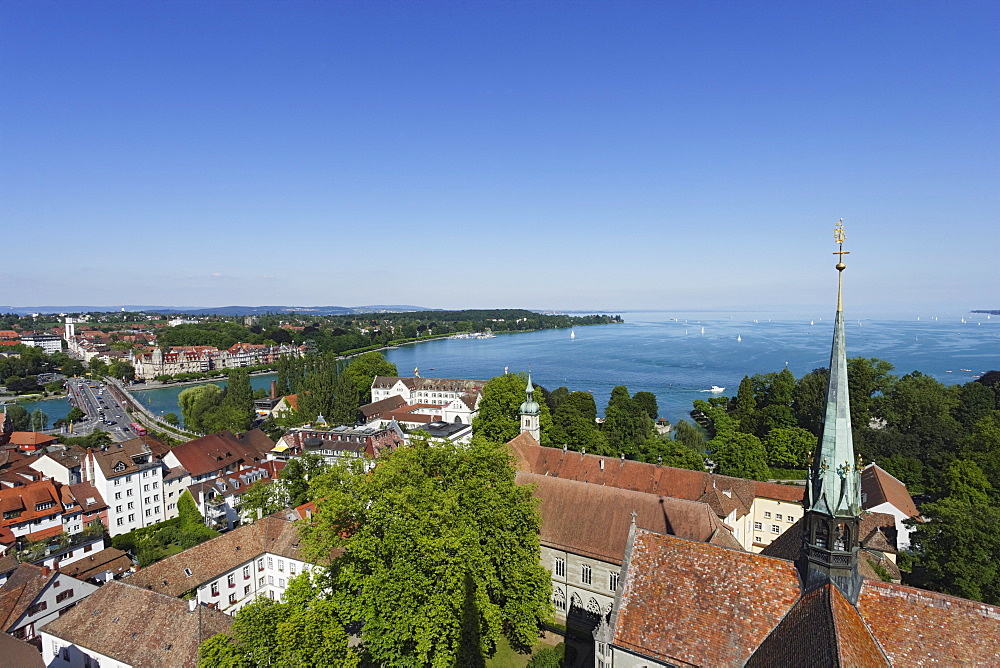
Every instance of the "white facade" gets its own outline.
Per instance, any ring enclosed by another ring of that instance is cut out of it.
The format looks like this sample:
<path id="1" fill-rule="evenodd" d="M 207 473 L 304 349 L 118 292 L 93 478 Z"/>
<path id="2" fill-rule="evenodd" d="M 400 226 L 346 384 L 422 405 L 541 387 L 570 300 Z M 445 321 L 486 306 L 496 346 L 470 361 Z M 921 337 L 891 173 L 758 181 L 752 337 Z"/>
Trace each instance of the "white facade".
<path id="1" fill-rule="evenodd" d="M 42 648 L 42 660 L 48 668 L 132 668 L 131 664 L 120 662 L 89 648 L 81 647 L 48 634 L 43 630 L 41 634 Z"/>
<path id="2" fill-rule="evenodd" d="M 75 604 L 97 589 L 95 585 L 80 581 L 61 573 L 56 573 L 39 594 L 25 612 L 5 630 L 15 637 L 24 640 L 30 640 L 39 635 L 40 628 L 60 615 L 61 611 Z"/>
<path id="3" fill-rule="evenodd" d="M 85 466 L 86 476 L 93 476 L 88 479 L 98 491 L 108 506 L 108 532 L 113 536 L 151 525 L 166 519 L 163 495 L 163 465 L 149 454 L 148 461 L 139 463 L 136 467 L 119 466 L 112 470 L 111 475 L 106 475 L 102 467 L 89 461 Z"/>
<path id="4" fill-rule="evenodd" d="M 62 351 L 62 340 L 59 336 L 51 335 L 23 335 L 20 339 L 21 343 L 27 346 L 35 347 L 39 347 L 47 354 L 51 354 Z"/>
<path id="5" fill-rule="evenodd" d="M 621 575 L 620 565 L 553 548 L 543 545 L 541 549 L 541 563 L 550 572 L 552 579 L 552 599 L 556 622 L 565 624 L 571 610 L 595 623 L 599 620 L 600 615 L 609 613 L 614 602 Z"/>
<path id="6" fill-rule="evenodd" d="M 64 485 L 71 485 L 81 482 L 78 469 L 75 471 L 68 468 L 48 455 L 43 455 L 32 462 L 29 466 L 33 469 L 38 471 L 46 477 L 50 478 Z"/>
<path id="7" fill-rule="evenodd" d="M 197 602 L 207 604 L 215 604 L 220 611 L 233 615 L 242 607 L 251 602 L 258 596 L 264 596 L 281 602 L 290 580 L 305 571 L 311 570 L 314 566 L 306 562 L 269 553 L 265 553 L 255 558 L 247 561 L 209 581 L 197 587 Z"/>

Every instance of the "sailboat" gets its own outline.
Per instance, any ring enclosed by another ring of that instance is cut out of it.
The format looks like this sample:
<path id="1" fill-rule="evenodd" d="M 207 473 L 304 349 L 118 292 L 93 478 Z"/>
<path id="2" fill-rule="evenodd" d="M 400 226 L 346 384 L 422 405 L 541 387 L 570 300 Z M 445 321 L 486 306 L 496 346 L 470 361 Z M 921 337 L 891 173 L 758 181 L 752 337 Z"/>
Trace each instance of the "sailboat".
<path id="1" fill-rule="evenodd" d="M 705 333 L 705 329 L 703 326 L 701 329 L 701 334 L 704 334 Z"/>
<path id="2" fill-rule="evenodd" d="M 573 330 L 571 330 L 570 338 L 573 339 L 575 339 L 575 331 Z"/>
<path id="3" fill-rule="evenodd" d="M 743 341 L 742 340 L 741 335 L 738 335 L 737 340 L 739 342 Z"/>

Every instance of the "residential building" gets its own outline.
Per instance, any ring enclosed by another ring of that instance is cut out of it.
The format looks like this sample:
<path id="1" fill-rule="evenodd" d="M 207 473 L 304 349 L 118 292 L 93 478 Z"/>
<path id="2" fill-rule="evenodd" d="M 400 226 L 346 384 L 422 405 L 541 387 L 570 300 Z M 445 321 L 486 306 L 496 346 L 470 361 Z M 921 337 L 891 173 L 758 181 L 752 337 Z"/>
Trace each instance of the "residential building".
<path id="1" fill-rule="evenodd" d="M 43 628 L 41 634 L 42 659 L 49 668 L 161 668 L 192 667 L 197 664 L 198 647 L 214 634 L 229 632 L 232 622 L 231 618 L 217 611 L 115 580 L 105 585 L 75 607 Z"/>
<path id="2" fill-rule="evenodd" d="M 0 633 L 0 653 L 7 665 L 19 668 L 46 668 L 41 655 L 35 646 L 25 641 L 17 639 L 4 633 Z"/>
<path id="3" fill-rule="evenodd" d="M 365 467 L 370 469 L 378 457 L 393 450 L 405 442 L 405 435 L 398 423 L 392 421 L 382 428 L 340 426 L 326 430 L 307 428 L 291 428 L 279 441 L 274 450 L 275 455 L 284 458 L 306 454 L 315 454 L 323 457 L 326 462 L 330 464 L 345 460 L 365 460 Z"/>
<path id="4" fill-rule="evenodd" d="M 259 595 L 281 600 L 291 578 L 314 567 L 301 555 L 297 525 L 290 521 L 272 515 L 241 527 L 142 569 L 126 580 L 130 584 L 174 597 L 190 595 L 198 602 L 232 614 Z"/>
<path id="5" fill-rule="evenodd" d="M 163 457 L 163 464 L 169 468 L 182 467 L 190 478 L 189 484 L 208 480 L 246 468 L 255 466 L 266 460 L 274 444 L 264 433 L 257 429 L 240 436 L 224 431 L 207 435 L 173 447 Z"/>
<path id="6" fill-rule="evenodd" d="M 459 422 L 451 422 L 437 421 L 421 425 L 412 429 L 410 433 L 410 439 L 415 435 L 423 435 L 432 441 L 436 441 L 460 443 L 467 443 L 471 441 L 472 435 L 472 425 Z"/>
<path id="7" fill-rule="evenodd" d="M 114 548 L 108 548 L 92 553 L 61 567 L 60 571 L 79 580 L 100 584 L 119 578 L 133 571 L 135 567 L 132 561 L 124 551 Z"/>
<path id="8" fill-rule="evenodd" d="M 254 519 L 243 514 L 241 510 L 241 497 L 256 483 L 277 480 L 281 469 L 285 467 L 285 462 L 272 460 L 253 466 L 246 467 L 234 472 L 190 485 L 188 489 L 207 525 L 219 531 L 227 531 Z"/>
<path id="9" fill-rule="evenodd" d="M 31 640 L 36 637 L 40 628 L 86 597 L 98 588 L 94 585 L 79 581 L 63 573 L 26 563 L 21 563 L 0 588 L 0 619 L 2 623 L 2 631 L 22 640 Z"/>
<path id="10" fill-rule="evenodd" d="M 81 482 L 81 474 L 82 460 L 87 451 L 78 446 L 69 446 L 62 449 L 51 448 L 45 453 L 32 461 L 30 466 L 44 475 L 64 485 L 73 485 Z"/>
<path id="11" fill-rule="evenodd" d="M 893 476 L 872 462 L 861 471 L 861 493 L 862 507 L 868 511 L 888 513 L 894 517 L 897 536 L 897 544 L 900 549 L 909 549 L 911 528 L 904 523 L 908 520 L 921 521 L 921 517 L 904 483 Z"/>
<path id="12" fill-rule="evenodd" d="M 0 522 L 0 542 L 6 542 L 11 538 L 26 541 L 36 541 L 53 537 L 63 532 L 63 507 L 58 489 L 52 480 L 42 480 L 13 488 L 0 489 L 0 511 L 2 515 Z"/>
<path id="13" fill-rule="evenodd" d="M 163 482 L 167 467 L 155 456 L 151 445 L 142 437 L 112 444 L 100 451 L 89 451 L 84 459 L 83 470 L 84 481 L 90 483 L 107 503 L 108 531 L 112 536 L 157 523 L 166 519 Z"/>
<path id="14" fill-rule="evenodd" d="M 483 388 L 487 381 L 482 380 L 422 378 L 418 376 L 410 378 L 378 376 L 373 380 L 371 391 L 371 404 L 399 395 L 411 406 L 418 405 L 432 407 L 438 410 L 431 412 L 437 420 L 470 424 L 476 415 Z M 366 412 L 363 406 L 362 413 Z"/>
<path id="15" fill-rule="evenodd" d="M 199 373 L 207 371 L 240 368 L 273 363 L 280 357 L 298 357 L 303 353 L 298 347 L 286 344 L 271 346 L 260 344 L 238 343 L 223 351 L 212 346 L 184 346 L 174 347 L 165 351 L 157 347 L 147 351 L 130 351 L 129 359 L 136 371 L 136 379 L 150 379 L 160 375 L 175 375 L 179 373 Z"/>
<path id="16" fill-rule="evenodd" d="M 23 334 L 20 338 L 20 342 L 25 345 L 33 347 L 40 347 L 47 355 L 62 351 L 62 340 L 60 336 L 47 334 Z"/>

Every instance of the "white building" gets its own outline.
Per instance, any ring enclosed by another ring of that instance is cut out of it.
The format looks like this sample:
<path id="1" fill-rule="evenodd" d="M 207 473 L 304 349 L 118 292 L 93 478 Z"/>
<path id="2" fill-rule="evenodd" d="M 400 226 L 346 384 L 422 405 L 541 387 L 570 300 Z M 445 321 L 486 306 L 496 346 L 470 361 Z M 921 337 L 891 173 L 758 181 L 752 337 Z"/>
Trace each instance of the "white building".
<path id="1" fill-rule="evenodd" d="M 161 461 L 156 459 L 149 445 L 139 438 L 107 446 L 104 450 L 88 452 L 83 462 L 83 479 L 94 486 L 108 505 L 108 531 L 113 536 L 128 532 L 134 529 L 149 526 L 166 519 L 163 483 L 164 474 L 167 470 Z"/>
<path id="2" fill-rule="evenodd" d="M 378 376 L 373 380 L 371 391 L 371 402 L 375 403 L 394 396 L 401 396 L 408 405 L 425 405 L 435 407 L 434 419 L 450 422 L 471 423 L 476 414 L 483 387 L 488 383 L 484 380 L 448 379 L 439 379 L 415 377 L 410 378 Z"/>
<path id="3" fill-rule="evenodd" d="M 896 544 L 899 549 L 908 549 L 910 544 L 910 534 L 912 529 L 903 523 L 910 519 L 920 520 L 921 517 L 904 483 L 873 463 L 863 469 L 861 473 L 861 494 L 862 506 L 866 511 L 891 514 L 895 520 L 896 534 Z"/>
<path id="4" fill-rule="evenodd" d="M 57 617 L 67 608 L 71 607 L 97 589 L 95 585 L 80 581 L 48 568 L 22 563 L 0 588 L 0 619 L 5 619 L 2 631 L 22 640 L 30 640 L 36 637 L 40 628 Z"/>
<path id="5" fill-rule="evenodd" d="M 300 554 L 298 528 L 293 522 L 270 516 L 234 530 L 142 569 L 126 580 L 130 584 L 174 597 L 190 594 L 200 603 L 214 606 L 231 615 L 259 595 L 281 601 L 290 579 L 315 567 Z"/>
<path id="6" fill-rule="evenodd" d="M 50 354 L 60 352 L 62 348 L 62 340 L 59 336 L 44 334 L 25 334 L 20 337 L 20 342 L 25 345 L 33 347 L 40 347 L 46 354 Z"/>

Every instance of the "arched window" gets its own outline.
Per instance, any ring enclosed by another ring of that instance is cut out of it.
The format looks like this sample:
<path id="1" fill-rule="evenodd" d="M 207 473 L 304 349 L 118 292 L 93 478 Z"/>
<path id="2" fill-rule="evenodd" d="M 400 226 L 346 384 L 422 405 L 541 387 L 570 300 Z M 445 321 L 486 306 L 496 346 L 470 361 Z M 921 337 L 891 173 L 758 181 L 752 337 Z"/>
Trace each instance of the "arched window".
<path id="1" fill-rule="evenodd" d="M 561 587 L 555 587 L 553 594 L 553 603 L 556 610 L 561 611 L 566 611 L 566 601 L 564 592 Z"/>
<path id="2" fill-rule="evenodd" d="M 571 596 L 570 605 L 571 609 L 583 610 L 583 603 L 581 598 L 576 592 Z"/>
<path id="3" fill-rule="evenodd" d="M 816 529 L 815 534 L 815 544 L 819 547 L 826 549 L 829 544 L 829 531 L 826 524 L 819 524 Z"/>
<path id="4" fill-rule="evenodd" d="M 833 550 L 846 551 L 850 542 L 850 529 L 846 523 L 840 523 L 837 527 Z"/>
<path id="5" fill-rule="evenodd" d="M 591 597 L 588 603 L 587 608 L 587 612 L 591 615 L 597 617 L 601 616 L 601 610 L 600 606 L 595 598 Z"/>
<path id="6" fill-rule="evenodd" d="M 461 424 L 463 423 L 461 416 L 456 416 L 454 420 L 454 423 Z"/>

